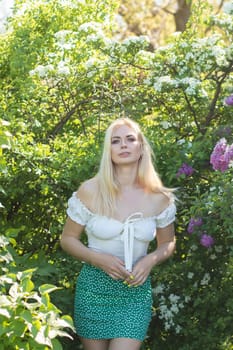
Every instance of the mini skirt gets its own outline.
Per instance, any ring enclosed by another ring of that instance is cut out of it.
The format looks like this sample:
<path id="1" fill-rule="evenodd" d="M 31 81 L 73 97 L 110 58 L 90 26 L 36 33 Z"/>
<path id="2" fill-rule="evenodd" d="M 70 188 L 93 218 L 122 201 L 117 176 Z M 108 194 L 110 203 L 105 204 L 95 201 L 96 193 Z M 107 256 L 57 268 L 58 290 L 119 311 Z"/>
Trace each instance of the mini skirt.
<path id="1" fill-rule="evenodd" d="M 150 276 L 143 285 L 136 287 L 129 287 L 120 280 L 114 280 L 102 270 L 85 263 L 82 268 L 77 280 L 74 305 L 74 323 L 78 335 L 85 338 L 95 339 L 130 338 L 144 341 L 151 318 L 152 312 L 152 297 Z"/>

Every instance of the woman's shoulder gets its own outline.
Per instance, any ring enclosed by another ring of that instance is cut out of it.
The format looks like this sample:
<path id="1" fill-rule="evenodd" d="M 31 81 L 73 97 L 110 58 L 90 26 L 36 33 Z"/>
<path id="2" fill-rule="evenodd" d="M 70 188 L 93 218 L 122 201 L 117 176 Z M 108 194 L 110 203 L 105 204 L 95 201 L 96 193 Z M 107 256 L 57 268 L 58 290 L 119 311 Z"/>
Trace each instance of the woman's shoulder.
<path id="1" fill-rule="evenodd" d="M 159 192 L 155 192 L 151 194 L 151 199 L 152 203 L 155 208 L 159 208 L 158 212 L 162 212 L 171 205 L 174 201 L 174 197 L 172 193 Z"/>
<path id="2" fill-rule="evenodd" d="M 83 182 L 80 186 L 76 192 L 76 196 L 84 203 L 86 207 L 91 209 L 93 205 L 93 199 L 95 198 L 98 188 L 98 182 L 96 177 L 93 177 Z"/>

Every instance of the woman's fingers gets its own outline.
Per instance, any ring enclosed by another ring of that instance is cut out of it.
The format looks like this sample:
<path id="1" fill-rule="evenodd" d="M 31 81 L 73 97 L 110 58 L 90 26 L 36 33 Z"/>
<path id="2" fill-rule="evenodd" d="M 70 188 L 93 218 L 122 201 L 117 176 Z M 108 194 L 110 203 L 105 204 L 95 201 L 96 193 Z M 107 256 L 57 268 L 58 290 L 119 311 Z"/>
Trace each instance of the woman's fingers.
<path id="1" fill-rule="evenodd" d="M 115 279 L 124 280 L 129 277 L 130 273 L 125 269 L 124 262 L 118 258 L 110 255 L 105 255 L 102 262 L 102 268 L 111 278 Z"/>

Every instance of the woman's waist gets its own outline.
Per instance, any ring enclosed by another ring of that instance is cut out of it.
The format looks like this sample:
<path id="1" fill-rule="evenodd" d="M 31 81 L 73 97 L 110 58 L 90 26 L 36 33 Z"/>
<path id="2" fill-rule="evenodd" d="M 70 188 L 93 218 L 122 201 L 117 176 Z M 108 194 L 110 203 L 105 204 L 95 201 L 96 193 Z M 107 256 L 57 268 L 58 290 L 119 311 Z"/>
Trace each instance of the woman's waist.
<path id="1" fill-rule="evenodd" d="M 110 243 L 110 242 L 103 244 L 103 242 L 100 243 L 102 244 L 98 244 L 91 242 L 89 242 L 88 247 L 94 251 L 99 253 L 108 254 L 112 255 L 117 257 L 124 262 L 125 262 L 125 252 L 124 247 L 119 241 L 115 241 Z M 147 250 L 148 244 L 142 244 L 142 243 L 136 246 L 137 245 L 135 245 L 132 250 L 132 260 L 133 264 L 141 258 L 147 254 Z"/>

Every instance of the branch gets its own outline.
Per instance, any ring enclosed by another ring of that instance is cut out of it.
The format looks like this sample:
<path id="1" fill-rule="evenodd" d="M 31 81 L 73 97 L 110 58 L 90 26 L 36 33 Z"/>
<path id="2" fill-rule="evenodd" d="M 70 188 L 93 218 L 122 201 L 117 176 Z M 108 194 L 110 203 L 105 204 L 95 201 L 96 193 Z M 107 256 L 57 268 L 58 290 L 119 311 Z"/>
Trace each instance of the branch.
<path id="1" fill-rule="evenodd" d="M 228 68 L 227 69 L 223 74 L 221 77 L 222 78 L 218 81 L 217 82 L 217 87 L 213 98 L 211 102 L 209 112 L 206 117 L 205 129 L 209 124 L 210 124 L 211 120 L 215 118 L 215 110 L 217 101 L 221 91 L 221 87 L 225 79 L 232 70 L 233 65 L 233 61 L 231 61 Z"/>
<path id="2" fill-rule="evenodd" d="M 47 138 L 55 138 L 55 137 L 60 131 L 64 126 L 70 119 L 79 107 L 83 104 L 87 103 L 88 99 L 82 101 L 77 104 L 64 115 L 61 119 L 53 128 L 47 135 Z M 80 121 L 83 126 L 83 124 L 82 117 L 81 119 L 80 117 Z"/>

